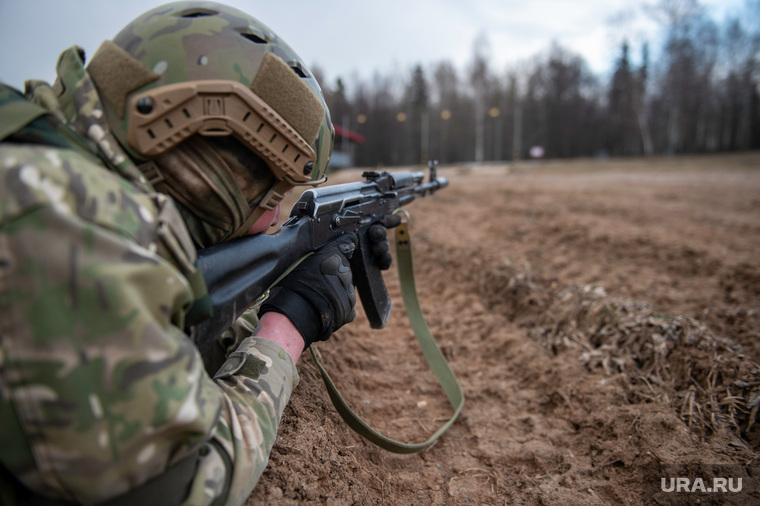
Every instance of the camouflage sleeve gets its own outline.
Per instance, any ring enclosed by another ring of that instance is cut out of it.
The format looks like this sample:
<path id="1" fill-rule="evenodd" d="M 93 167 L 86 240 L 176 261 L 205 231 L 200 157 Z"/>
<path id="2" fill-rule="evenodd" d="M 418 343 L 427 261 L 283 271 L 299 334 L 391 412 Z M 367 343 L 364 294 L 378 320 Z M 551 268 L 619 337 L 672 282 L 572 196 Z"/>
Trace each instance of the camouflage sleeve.
<path id="1" fill-rule="evenodd" d="M 209 504 L 213 497 L 227 495 L 226 505 L 238 505 L 244 503 L 253 490 L 267 464 L 276 436 L 278 425 L 291 394 L 298 381 L 298 374 L 291 358 L 281 347 L 264 338 L 248 336 L 230 356 L 216 376 L 215 381 L 224 392 L 224 410 L 208 452 L 203 455 L 196 479 L 186 504 Z M 232 474 L 227 474 L 225 470 L 231 467 L 225 461 L 228 455 L 233 457 L 234 464 Z"/>
<path id="2" fill-rule="evenodd" d="M 214 381 L 206 373 L 197 350 L 181 330 L 183 317 L 193 297 L 189 284 L 174 265 L 158 254 L 161 211 L 153 197 L 142 193 L 118 177 L 67 150 L 0 146 L 0 443 L 2 464 L 31 489 L 54 497 L 88 503 L 101 501 L 140 485 L 200 448 L 201 460 L 192 490 L 201 505 L 220 491 L 229 490 L 228 504 L 243 503 L 266 464 L 280 417 L 298 377 L 292 361 L 281 349 L 261 338 L 245 339 L 226 365 L 233 367 Z"/>

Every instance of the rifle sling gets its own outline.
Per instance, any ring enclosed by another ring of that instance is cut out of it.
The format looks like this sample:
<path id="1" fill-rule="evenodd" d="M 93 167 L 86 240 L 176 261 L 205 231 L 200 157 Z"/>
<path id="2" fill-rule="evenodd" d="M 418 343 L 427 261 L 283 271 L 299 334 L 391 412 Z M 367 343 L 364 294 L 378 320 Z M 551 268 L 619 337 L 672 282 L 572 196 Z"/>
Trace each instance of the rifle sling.
<path id="1" fill-rule="evenodd" d="M 411 246 L 407 223 L 402 223 L 396 227 L 395 237 L 397 257 L 396 259 L 403 299 L 408 319 L 428 363 L 443 389 L 454 410 L 453 416 L 440 427 L 427 441 L 420 443 L 406 443 L 393 440 L 375 430 L 363 421 L 360 416 L 353 411 L 342 396 L 319 359 L 314 346 L 310 347 L 312 357 L 320 371 L 330 397 L 337 411 L 349 427 L 376 445 L 388 451 L 401 454 L 416 453 L 432 445 L 453 423 L 461 412 L 464 402 L 464 395 L 457 379 L 435 341 L 426 323 L 419 303 L 414 279 Z"/>

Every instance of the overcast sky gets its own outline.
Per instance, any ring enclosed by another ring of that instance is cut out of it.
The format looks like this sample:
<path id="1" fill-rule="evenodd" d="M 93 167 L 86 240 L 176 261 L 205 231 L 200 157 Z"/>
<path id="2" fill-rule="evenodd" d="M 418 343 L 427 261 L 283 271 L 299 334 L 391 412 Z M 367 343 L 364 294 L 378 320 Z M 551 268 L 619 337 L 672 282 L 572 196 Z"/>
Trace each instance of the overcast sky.
<path id="1" fill-rule="evenodd" d="M 621 35 L 626 34 L 632 39 L 639 39 L 654 30 L 653 23 L 641 13 L 639 0 L 272 0 L 268 1 L 226 0 L 230 4 L 255 16 L 276 32 L 297 51 L 308 65 L 318 65 L 330 84 L 340 75 L 350 82 L 355 78 L 368 79 L 375 72 L 406 72 L 416 63 L 429 64 L 448 59 L 462 69 L 470 61 L 474 42 L 479 34 L 484 34 L 490 43 L 493 69 L 501 70 L 546 50 L 554 41 L 582 55 L 595 73 L 605 76 L 614 61 Z M 75 44 L 84 47 L 88 55 L 92 55 L 102 41 L 111 38 L 127 23 L 146 10 L 166 2 L 139 0 L 0 0 L 0 80 L 21 89 L 25 78 L 53 80 L 55 62 L 61 51 Z M 737 12 L 744 0 L 701 0 L 713 18 L 721 22 L 726 13 Z M 621 12 L 628 12 L 629 23 L 611 23 L 611 19 L 622 19 Z"/>

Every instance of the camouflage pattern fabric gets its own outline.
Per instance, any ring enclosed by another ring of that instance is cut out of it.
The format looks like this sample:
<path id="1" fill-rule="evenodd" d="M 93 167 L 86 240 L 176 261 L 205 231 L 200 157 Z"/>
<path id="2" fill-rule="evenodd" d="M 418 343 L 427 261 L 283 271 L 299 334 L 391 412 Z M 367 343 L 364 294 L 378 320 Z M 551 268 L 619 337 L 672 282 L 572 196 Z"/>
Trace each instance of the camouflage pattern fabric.
<path id="1" fill-rule="evenodd" d="M 0 443 L 2 464 L 31 489 L 50 496 L 90 504 L 118 495 L 156 476 L 200 448 L 201 459 L 186 504 L 210 504 L 215 497 L 228 491 L 226 504 L 244 503 L 265 468 L 282 412 L 299 378 L 293 362 L 283 350 L 264 338 L 246 337 L 213 381 L 204 370 L 200 354 L 181 329 L 195 294 L 188 280 L 195 254 L 172 200 L 147 188 L 101 125 L 102 106 L 86 86 L 83 90 L 70 90 L 71 98 L 59 108 L 65 118 L 76 118 L 75 129 L 96 142 L 110 167 L 71 148 L 7 142 L 0 144 Z M 242 321 L 238 333 L 250 332 L 251 325 Z M 76 82 L 86 82 L 86 75 L 80 74 Z"/>
<path id="2" fill-rule="evenodd" d="M 52 87 L 41 81 L 27 81 L 26 86 L 26 93 L 32 101 L 48 109 L 58 118 L 62 118 L 69 127 L 81 136 L 96 144 L 100 154 L 106 159 L 110 167 L 128 180 L 143 189 L 147 188 L 147 182 L 130 158 L 125 153 L 111 132 L 105 116 L 103 106 L 92 81 L 84 68 L 84 51 L 75 45 L 61 54 L 57 64 L 57 78 Z"/>

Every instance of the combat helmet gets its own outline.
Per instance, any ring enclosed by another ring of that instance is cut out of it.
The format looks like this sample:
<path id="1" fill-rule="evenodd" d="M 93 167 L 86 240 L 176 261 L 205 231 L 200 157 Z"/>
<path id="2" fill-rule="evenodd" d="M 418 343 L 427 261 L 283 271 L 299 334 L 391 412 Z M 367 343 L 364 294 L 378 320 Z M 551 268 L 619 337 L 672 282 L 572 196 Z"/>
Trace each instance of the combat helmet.
<path id="1" fill-rule="evenodd" d="M 111 131 L 157 189 L 172 196 L 179 205 L 194 239 L 201 247 L 243 235 L 266 209 L 273 209 L 292 186 L 322 183 L 333 147 L 334 129 L 319 84 L 299 56 L 267 26 L 246 13 L 220 3 L 191 1 L 170 3 L 150 10 L 131 22 L 111 40 L 103 43 L 86 67 L 103 101 Z"/>

